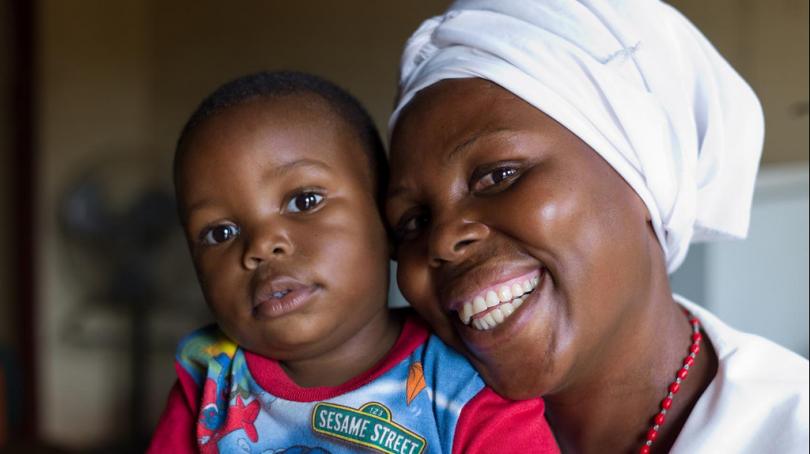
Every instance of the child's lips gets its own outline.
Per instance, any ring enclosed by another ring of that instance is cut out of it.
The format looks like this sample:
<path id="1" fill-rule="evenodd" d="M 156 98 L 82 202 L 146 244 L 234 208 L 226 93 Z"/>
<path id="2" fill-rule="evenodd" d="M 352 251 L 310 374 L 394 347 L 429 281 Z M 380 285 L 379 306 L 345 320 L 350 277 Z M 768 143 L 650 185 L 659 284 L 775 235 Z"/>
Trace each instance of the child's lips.
<path id="1" fill-rule="evenodd" d="M 314 284 L 305 284 L 293 278 L 285 277 L 277 277 L 263 283 L 257 287 L 254 293 L 253 304 L 253 314 L 257 315 L 272 318 L 278 317 L 294 311 L 303 306 L 308 302 L 319 287 Z"/>

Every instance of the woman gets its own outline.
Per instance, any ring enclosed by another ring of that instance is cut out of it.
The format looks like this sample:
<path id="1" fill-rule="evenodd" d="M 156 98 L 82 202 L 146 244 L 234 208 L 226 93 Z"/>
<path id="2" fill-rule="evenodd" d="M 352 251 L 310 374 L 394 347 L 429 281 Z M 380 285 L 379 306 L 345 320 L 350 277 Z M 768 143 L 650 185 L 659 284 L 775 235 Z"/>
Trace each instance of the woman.
<path id="1" fill-rule="evenodd" d="M 491 386 L 511 399 L 545 396 L 548 417 L 563 452 L 808 452 L 808 361 L 763 339 L 735 331 L 698 306 L 672 294 L 667 276 L 681 264 L 691 241 L 745 236 L 763 132 L 761 109 L 751 89 L 685 18 L 668 6 L 653 0 L 614 2 L 592 1 L 460 0 L 443 15 L 426 21 L 408 42 L 402 61 L 399 102 L 392 117 L 391 180 L 386 214 L 397 238 L 398 283 L 404 295 L 444 340 L 465 354 Z"/>

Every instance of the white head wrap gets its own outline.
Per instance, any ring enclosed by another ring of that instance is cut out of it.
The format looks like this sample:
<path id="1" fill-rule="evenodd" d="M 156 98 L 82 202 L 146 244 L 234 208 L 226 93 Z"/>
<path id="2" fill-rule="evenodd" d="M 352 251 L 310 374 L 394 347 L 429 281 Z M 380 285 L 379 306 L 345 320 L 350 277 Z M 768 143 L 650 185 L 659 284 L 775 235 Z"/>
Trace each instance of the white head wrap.
<path id="1" fill-rule="evenodd" d="M 691 241 L 746 237 L 754 184 L 763 138 L 762 110 L 753 91 L 686 18 L 669 6 L 656 0 L 457 0 L 444 15 L 426 20 L 408 41 L 402 58 L 399 101 L 389 123 L 392 130 L 400 113 L 418 91 L 444 79 L 479 77 L 492 81 L 554 118 L 593 148 L 629 183 L 647 206 L 671 273 L 682 263 Z"/>

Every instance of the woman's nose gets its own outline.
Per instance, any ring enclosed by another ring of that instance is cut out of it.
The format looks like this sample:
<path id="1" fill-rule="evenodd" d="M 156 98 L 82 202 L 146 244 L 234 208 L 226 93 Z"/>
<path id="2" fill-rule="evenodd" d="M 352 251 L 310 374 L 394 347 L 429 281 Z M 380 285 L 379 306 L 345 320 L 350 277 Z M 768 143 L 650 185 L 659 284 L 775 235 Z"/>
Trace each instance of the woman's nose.
<path id="1" fill-rule="evenodd" d="M 491 229 L 481 222 L 459 219 L 444 222 L 434 226 L 431 232 L 429 242 L 429 259 L 431 267 L 438 267 L 445 263 L 456 262 L 467 256 L 478 244 L 489 235 Z"/>
<path id="2" fill-rule="evenodd" d="M 269 228 L 269 226 L 255 231 L 245 240 L 245 248 L 242 260 L 245 268 L 251 270 L 256 269 L 259 265 L 268 260 L 282 258 L 293 253 L 294 249 L 292 242 L 285 231 L 278 228 Z"/>

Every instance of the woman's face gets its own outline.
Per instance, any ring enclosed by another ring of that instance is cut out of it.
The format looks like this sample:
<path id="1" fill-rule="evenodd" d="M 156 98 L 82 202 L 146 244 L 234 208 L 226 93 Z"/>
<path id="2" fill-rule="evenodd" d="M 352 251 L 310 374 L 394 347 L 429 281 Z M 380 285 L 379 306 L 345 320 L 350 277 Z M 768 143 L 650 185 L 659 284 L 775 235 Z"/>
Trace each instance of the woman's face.
<path id="1" fill-rule="evenodd" d="M 398 283 L 404 295 L 444 340 L 465 354 L 494 389 L 510 398 L 527 398 L 581 384 L 607 362 L 622 361 L 620 344 L 645 310 L 653 256 L 661 250 L 650 227 L 645 206 L 623 179 L 589 146 L 545 114 L 500 87 L 479 79 L 446 80 L 422 91 L 404 111 L 393 134 L 391 156 L 392 174 L 386 213 L 397 239 Z"/>

